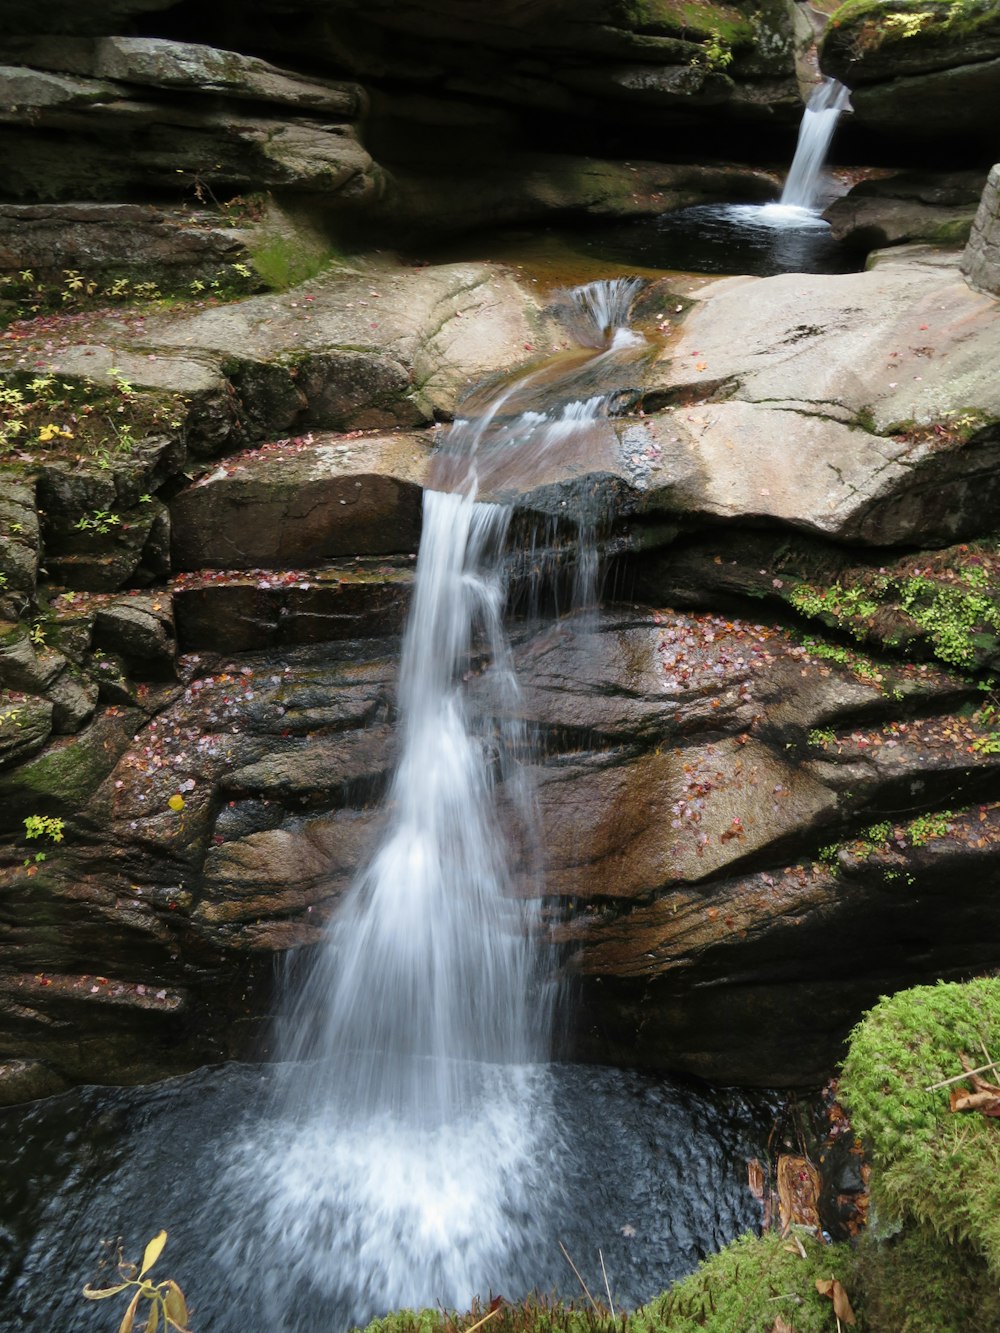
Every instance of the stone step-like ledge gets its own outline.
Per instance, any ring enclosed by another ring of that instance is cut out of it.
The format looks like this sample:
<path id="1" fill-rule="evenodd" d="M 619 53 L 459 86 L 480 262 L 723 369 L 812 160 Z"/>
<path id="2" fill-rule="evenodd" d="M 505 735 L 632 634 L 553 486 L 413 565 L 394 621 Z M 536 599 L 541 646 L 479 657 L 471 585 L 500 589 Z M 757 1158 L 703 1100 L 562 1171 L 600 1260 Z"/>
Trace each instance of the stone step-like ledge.
<path id="1" fill-rule="evenodd" d="M 287 645 L 381 636 L 400 632 L 412 586 L 413 568 L 411 561 L 377 562 L 371 560 L 307 570 L 279 570 L 269 569 L 202 571 L 177 577 L 171 590 L 180 651 L 196 650 L 229 653 Z"/>

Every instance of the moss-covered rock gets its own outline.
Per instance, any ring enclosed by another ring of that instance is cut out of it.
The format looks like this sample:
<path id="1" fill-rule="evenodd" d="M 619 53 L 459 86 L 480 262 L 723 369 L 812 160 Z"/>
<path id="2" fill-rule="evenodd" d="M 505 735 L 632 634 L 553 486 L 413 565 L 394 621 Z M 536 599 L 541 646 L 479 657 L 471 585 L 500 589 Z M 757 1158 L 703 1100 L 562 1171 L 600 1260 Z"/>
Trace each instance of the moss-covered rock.
<path id="1" fill-rule="evenodd" d="M 916 1227 L 892 1238 L 877 1240 L 871 1235 L 864 1236 L 855 1253 L 852 1298 L 856 1293 L 866 1326 L 872 1333 L 980 1333 L 1000 1326 L 1000 1290 L 985 1261 L 967 1245 L 947 1243 L 927 1229 Z"/>
<path id="2" fill-rule="evenodd" d="M 950 1108 L 949 1087 L 935 1086 L 962 1073 L 962 1056 L 981 1067 L 987 1051 L 1000 1056 L 1000 977 L 955 984 L 917 987 L 881 1000 L 854 1031 L 840 1089 L 856 1130 L 871 1141 L 873 1156 L 872 1199 L 883 1221 L 914 1221 L 943 1239 L 967 1244 L 984 1256 L 995 1277 L 1000 1271 L 1000 1137 L 996 1121 L 976 1112 L 954 1113 Z"/>

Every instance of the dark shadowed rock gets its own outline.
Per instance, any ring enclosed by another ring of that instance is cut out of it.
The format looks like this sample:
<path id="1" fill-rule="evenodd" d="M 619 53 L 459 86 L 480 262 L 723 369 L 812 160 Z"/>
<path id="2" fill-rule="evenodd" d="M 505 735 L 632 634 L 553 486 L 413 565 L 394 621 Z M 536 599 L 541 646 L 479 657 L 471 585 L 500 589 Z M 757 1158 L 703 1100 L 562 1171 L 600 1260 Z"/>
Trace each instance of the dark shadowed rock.
<path id="1" fill-rule="evenodd" d="M 182 651 L 203 650 L 233 653 L 281 645 L 302 644 L 400 633 L 412 585 L 412 563 L 404 566 L 359 561 L 351 565 L 309 570 L 215 571 L 177 577 L 173 587 L 173 603 Z"/>

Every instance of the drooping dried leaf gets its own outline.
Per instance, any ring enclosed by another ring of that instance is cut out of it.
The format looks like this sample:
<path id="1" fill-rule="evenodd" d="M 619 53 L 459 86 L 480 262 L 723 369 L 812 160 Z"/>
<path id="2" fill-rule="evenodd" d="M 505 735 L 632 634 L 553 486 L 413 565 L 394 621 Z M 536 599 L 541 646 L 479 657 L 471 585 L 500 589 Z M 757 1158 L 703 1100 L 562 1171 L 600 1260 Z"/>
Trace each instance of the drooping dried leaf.
<path id="1" fill-rule="evenodd" d="M 779 1155 L 777 1166 L 777 1174 L 781 1221 L 783 1229 L 796 1225 L 801 1225 L 820 1232 L 818 1204 L 820 1185 L 819 1172 L 807 1158 L 788 1154 Z"/>
<path id="2" fill-rule="evenodd" d="M 842 1323 L 852 1326 L 856 1325 L 856 1319 L 845 1290 L 838 1278 L 816 1279 L 816 1288 L 819 1294 L 828 1296 L 832 1301 L 835 1315 Z"/>
<path id="3" fill-rule="evenodd" d="M 118 1333 L 132 1333 L 135 1316 L 141 1294 L 141 1290 L 137 1290 L 133 1296 L 131 1301 L 126 1309 L 119 1327 Z"/>
<path id="4" fill-rule="evenodd" d="M 148 1242 L 145 1249 L 139 1274 L 140 1278 L 154 1265 L 162 1252 L 167 1240 L 167 1234 L 166 1230 L 162 1230 Z"/>
<path id="5" fill-rule="evenodd" d="M 787 1322 L 784 1318 L 779 1315 L 770 1329 L 770 1333 L 797 1333 L 793 1325 Z"/>
<path id="6" fill-rule="evenodd" d="M 166 1288 L 164 1299 L 166 1317 L 177 1329 L 186 1330 L 189 1316 L 183 1292 L 176 1282 L 169 1279 L 162 1285 Z"/>
<path id="7" fill-rule="evenodd" d="M 83 1288 L 82 1294 L 86 1299 L 95 1300 L 101 1300 L 115 1295 L 126 1289 L 129 1283 L 122 1283 L 113 1287 L 98 1289 L 94 1288 L 88 1284 Z"/>
<path id="8" fill-rule="evenodd" d="M 144 1333 L 158 1333 L 160 1325 L 160 1305 L 156 1302 L 151 1302 L 150 1309 Z"/>
<path id="9" fill-rule="evenodd" d="M 968 1111 L 979 1112 L 985 1116 L 993 1118 L 1000 1117 L 1000 1095 L 991 1091 L 964 1092 L 954 1089 L 950 1092 L 950 1109 L 954 1112 L 964 1112 Z"/>

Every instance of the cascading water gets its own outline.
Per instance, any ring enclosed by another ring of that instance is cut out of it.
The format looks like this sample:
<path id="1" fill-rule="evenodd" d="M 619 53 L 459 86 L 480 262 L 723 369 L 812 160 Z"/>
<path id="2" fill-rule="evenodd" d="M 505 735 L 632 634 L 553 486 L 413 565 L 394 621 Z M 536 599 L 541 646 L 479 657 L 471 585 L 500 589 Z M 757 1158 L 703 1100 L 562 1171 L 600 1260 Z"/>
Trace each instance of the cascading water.
<path id="1" fill-rule="evenodd" d="M 821 174 L 833 134 L 842 111 L 849 106 L 849 90 L 835 78 L 825 78 L 813 91 L 806 107 L 800 127 L 796 149 L 780 201 L 782 205 L 810 209 L 815 208 L 821 180 Z"/>
<path id="2" fill-rule="evenodd" d="M 286 1058 L 280 1156 L 250 1144 L 233 1167 L 239 1186 L 261 1201 L 267 1249 L 281 1276 L 273 1290 L 254 1272 L 275 1328 L 284 1326 L 287 1285 L 312 1286 L 346 1320 L 413 1303 L 462 1305 L 497 1281 L 528 1287 L 537 1218 L 560 1189 L 546 1060 L 550 1033 L 552 957 L 539 921 L 539 887 L 525 897 L 523 865 L 515 866 L 509 833 L 530 868 L 534 826 L 531 793 L 518 763 L 527 741 L 517 708 L 518 688 L 502 623 L 504 546 L 511 510 L 503 504 L 476 502 L 479 487 L 515 476 L 529 485 L 533 468 L 608 412 L 608 392 L 565 398 L 645 340 L 623 328 L 638 282 L 592 283 L 570 294 L 584 341 L 602 349 L 554 385 L 530 374 L 496 394 L 477 418 L 455 422 L 438 471 L 451 489 L 425 492 L 423 531 L 400 671 L 400 755 L 385 807 L 385 825 L 378 847 L 349 892 L 331 928 L 327 945 L 283 1022 L 281 1046 Z M 472 709 L 461 678 L 477 652 L 489 664 L 490 708 Z M 592 540 L 577 569 L 578 597 L 592 600 L 597 548 Z M 236 1268 L 258 1267 L 234 1237 L 229 1242 Z"/>

